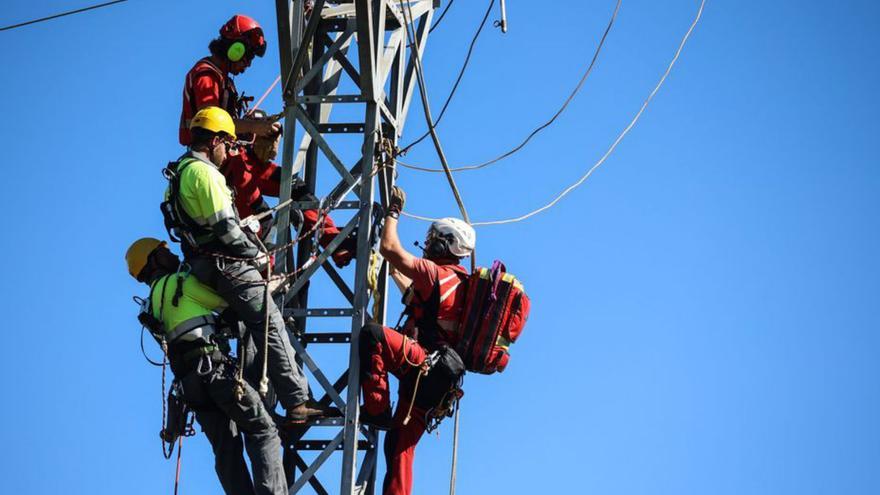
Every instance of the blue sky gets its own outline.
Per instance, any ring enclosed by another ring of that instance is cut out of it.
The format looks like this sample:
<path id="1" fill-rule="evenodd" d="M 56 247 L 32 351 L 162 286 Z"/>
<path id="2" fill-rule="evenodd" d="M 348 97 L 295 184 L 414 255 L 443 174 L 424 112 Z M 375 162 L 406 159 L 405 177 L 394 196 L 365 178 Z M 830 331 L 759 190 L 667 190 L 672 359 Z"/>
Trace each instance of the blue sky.
<path id="1" fill-rule="evenodd" d="M 500 258 L 524 281 L 533 301 L 532 317 L 504 375 L 468 378 L 464 399 L 458 493 L 745 494 L 871 494 L 880 492 L 880 341 L 878 319 L 878 127 L 877 2 L 747 1 L 711 1 L 681 60 L 643 119 L 596 175 L 552 210 L 520 224 L 479 229 L 480 264 Z M 159 372 L 140 357 L 133 295 L 145 292 L 126 274 L 122 253 L 135 237 L 163 234 L 157 204 L 165 184 L 158 171 L 181 152 L 176 140 L 183 76 L 225 19 L 240 11 L 261 20 L 271 43 L 267 55 L 237 81 L 247 93 L 260 95 L 278 73 L 273 1 L 132 2 L 1 33 L 5 64 L 0 77 L 6 107 L 0 128 L 6 137 L 5 272 L 0 284 L 6 327 L 3 357 L 5 442 L 0 469 L 8 493 L 152 494 L 171 489 L 174 466 L 159 456 Z M 541 205 L 582 174 L 604 152 L 654 86 L 697 10 L 698 0 L 626 0 L 591 79 L 564 115 L 520 154 L 485 170 L 457 175 L 461 190 L 475 221 L 514 216 Z M 613 8 L 608 2 L 508 2 L 510 33 L 486 28 L 461 87 L 438 130 L 452 164 L 480 161 L 507 149 L 554 112 L 584 70 Z M 429 41 L 425 70 L 433 106 L 439 109 L 488 1 L 458 1 Z M 447 493 L 452 422 L 418 445 L 415 493 Z M 402 170 L 399 181 L 409 194 L 408 210 L 432 216 L 456 214 L 443 177 Z M 201 435 L 185 443 L 182 494 L 219 493 L 207 440 Z M 77 1 L 12 2 L 4 4 L 1 25 L 83 6 Z M 416 101 L 402 140 L 407 143 L 425 128 Z M 408 155 L 411 162 L 435 164 L 428 141 Z M 425 224 L 407 219 L 401 233 L 409 240 L 422 239 Z M 324 472 L 328 488 L 337 488 L 333 463 Z M 281 109 L 277 91 L 265 105 L 271 112 Z M 320 355 L 332 370 L 341 352 Z M 314 298 L 334 298 L 317 283 Z"/>

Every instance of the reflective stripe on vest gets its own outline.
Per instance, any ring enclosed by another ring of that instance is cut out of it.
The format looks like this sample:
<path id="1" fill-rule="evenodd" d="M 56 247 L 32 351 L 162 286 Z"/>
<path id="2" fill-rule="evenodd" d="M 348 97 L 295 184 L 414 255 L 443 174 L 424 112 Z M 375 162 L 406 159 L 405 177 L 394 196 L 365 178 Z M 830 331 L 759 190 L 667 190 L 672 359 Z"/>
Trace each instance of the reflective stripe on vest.
<path id="1" fill-rule="evenodd" d="M 169 343 L 173 343 L 179 339 L 183 341 L 193 341 L 201 338 L 207 341 L 209 336 L 214 334 L 214 327 L 217 322 L 217 318 L 212 315 L 205 315 L 186 320 L 167 333 L 167 339 Z"/>

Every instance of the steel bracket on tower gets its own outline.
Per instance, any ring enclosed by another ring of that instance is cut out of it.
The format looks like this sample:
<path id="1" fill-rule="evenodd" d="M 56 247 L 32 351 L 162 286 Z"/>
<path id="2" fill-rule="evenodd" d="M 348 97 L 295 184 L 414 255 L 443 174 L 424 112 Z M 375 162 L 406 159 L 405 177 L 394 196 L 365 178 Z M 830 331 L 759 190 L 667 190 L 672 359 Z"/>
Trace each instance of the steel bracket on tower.
<path id="1" fill-rule="evenodd" d="M 378 433 L 359 424 L 360 367 L 358 345 L 360 329 L 369 321 L 385 324 L 388 281 L 388 264 L 373 256 L 381 213 L 388 203 L 388 194 L 395 181 L 393 169 L 386 167 L 382 139 L 395 145 L 403 130 L 416 82 L 414 60 L 423 56 L 436 0 L 412 0 L 404 3 L 405 16 L 397 0 L 316 1 L 308 13 L 305 0 L 276 0 L 284 107 L 284 133 L 281 154 L 281 184 L 292 184 L 294 175 L 300 175 L 307 187 L 320 201 L 300 201 L 296 207 L 325 209 L 332 213 L 354 212 L 350 219 L 341 220 L 341 233 L 322 249 L 307 235 L 295 248 L 276 254 L 276 272 L 298 275 L 281 301 L 298 356 L 323 391 L 322 403 L 339 406 L 344 418 L 316 421 L 284 434 L 285 467 L 292 494 L 308 485 L 319 494 L 329 493 L 318 477 L 331 477 L 320 469 L 331 456 L 341 451 L 340 494 L 373 494 L 376 475 Z M 306 346 L 336 344 L 331 349 L 348 351 L 339 358 L 348 365 L 333 382 Z M 312 307 L 312 303 L 324 294 L 309 294 L 310 282 L 323 273 L 350 307 Z M 348 235 L 356 236 L 356 255 L 352 265 L 340 271 L 331 265 L 330 258 Z M 289 210 L 282 210 L 277 217 L 276 243 L 281 246 L 298 234 Z M 347 322 L 345 331 L 310 332 L 310 323 L 315 317 Z M 322 196 L 317 180 L 329 174 L 339 181 Z M 345 122 L 330 121 L 334 105 L 345 105 Z M 363 135 L 356 144 L 343 145 L 335 135 Z M 363 107 L 362 119 L 352 119 L 351 104 Z M 280 202 L 291 198 L 292 187 L 281 187 Z M 416 41 L 410 47 L 405 31 L 408 20 Z M 301 451 L 318 451 L 318 456 L 307 463 Z M 308 432 L 323 434 L 320 440 L 305 439 Z M 303 134 L 296 147 L 297 127 Z M 370 301 L 379 301 L 370 315 Z M 346 156 L 358 157 L 347 162 Z"/>

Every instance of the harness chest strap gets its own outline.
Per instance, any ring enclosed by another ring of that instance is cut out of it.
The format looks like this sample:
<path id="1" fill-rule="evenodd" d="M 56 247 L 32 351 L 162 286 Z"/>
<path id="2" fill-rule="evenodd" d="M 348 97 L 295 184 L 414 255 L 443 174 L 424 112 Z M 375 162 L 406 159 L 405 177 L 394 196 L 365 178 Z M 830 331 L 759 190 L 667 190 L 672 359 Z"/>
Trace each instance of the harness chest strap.
<path id="1" fill-rule="evenodd" d="M 213 232 L 209 226 L 201 224 L 186 212 L 180 200 L 180 189 L 183 172 L 192 164 L 199 161 L 205 162 L 191 152 L 188 152 L 176 162 L 170 163 L 166 169 L 169 173 L 165 174 L 169 181 L 168 196 L 161 208 L 165 221 L 166 228 L 172 240 L 179 241 L 178 236 L 186 240 L 194 249 L 201 244 L 210 240 Z"/>
<path id="2" fill-rule="evenodd" d="M 465 283 L 468 278 L 468 274 L 454 269 L 452 273 L 435 282 L 431 295 L 425 300 L 414 290 L 408 290 L 404 297 L 405 308 L 404 314 L 415 318 L 415 306 L 421 307 L 421 314 L 414 322 L 418 331 L 417 335 L 420 341 L 424 338 L 428 340 L 424 343 L 430 345 L 439 337 L 438 330 L 454 333 L 458 330 L 458 321 L 444 320 L 439 319 L 439 312 L 441 304 L 460 288 L 461 284 Z M 449 285 L 441 294 L 441 289 L 453 279 L 457 279 L 456 283 Z"/>

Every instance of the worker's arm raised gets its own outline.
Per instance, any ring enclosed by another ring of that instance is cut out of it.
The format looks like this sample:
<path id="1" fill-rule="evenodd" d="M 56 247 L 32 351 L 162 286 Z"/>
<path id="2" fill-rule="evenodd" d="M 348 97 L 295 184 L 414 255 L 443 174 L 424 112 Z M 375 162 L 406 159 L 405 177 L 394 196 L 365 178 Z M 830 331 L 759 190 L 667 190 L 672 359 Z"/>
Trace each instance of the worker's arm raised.
<path id="1" fill-rule="evenodd" d="M 392 192 L 392 196 L 385 221 L 380 244 L 380 252 L 385 259 L 403 276 L 411 279 L 415 272 L 415 265 L 417 258 L 407 251 L 400 242 L 397 230 L 398 218 L 405 202 L 405 195 L 402 190 L 395 186 Z"/>

